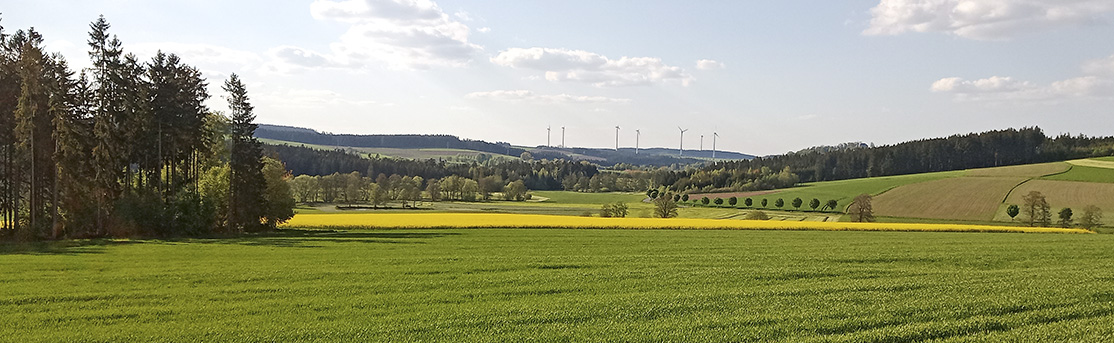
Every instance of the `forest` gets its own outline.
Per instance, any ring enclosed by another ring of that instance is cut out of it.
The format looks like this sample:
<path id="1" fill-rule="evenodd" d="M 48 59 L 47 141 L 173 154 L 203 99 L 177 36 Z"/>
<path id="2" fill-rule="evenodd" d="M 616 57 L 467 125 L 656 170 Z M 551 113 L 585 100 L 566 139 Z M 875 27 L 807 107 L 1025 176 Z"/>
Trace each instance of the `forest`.
<path id="1" fill-rule="evenodd" d="M 293 200 L 285 180 L 286 170 L 280 161 L 262 158 L 262 145 L 253 137 L 255 117 L 244 84 L 234 73 L 222 86 L 228 94 L 229 118 L 206 107 L 207 83 L 198 69 L 183 62 L 177 55 L 160 52 L 146 62 L 125 51 L 119 38 L 109 33 L 110 23 L 102 16 L 91 24 L 87 42 L 91 67 L 75 73 L 60 54 L 43 52 L 43 36 L 32 28 L 7 34 L 0 25 L 0 237 L 25 240 L 102 237 L 157 237 L 264 231 L 293 216 Z"/>

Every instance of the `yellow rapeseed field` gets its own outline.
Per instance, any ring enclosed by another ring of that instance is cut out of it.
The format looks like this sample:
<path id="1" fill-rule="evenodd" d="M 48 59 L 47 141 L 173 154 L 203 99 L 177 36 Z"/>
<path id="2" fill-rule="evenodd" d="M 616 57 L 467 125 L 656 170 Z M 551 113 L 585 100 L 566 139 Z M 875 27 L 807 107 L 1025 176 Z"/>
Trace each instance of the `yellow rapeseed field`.
<path id="1" fill-rule="evenodd" d="M 559 228 L 582 229 L 740 229 L 763 230 L 816 230 L 839 231 L 924 231 L 947 232 L 1007 232 L 1030 233 L 1090 233 L 1090 231 L 1079 229 L 1040 228 L 950 224 L 892 223 L 809 222 L 760 221 L 680 218 L 663 219 L 653 218 L 607 218 L 517 214 L 457 213 L 430 213 L 418 214 L 396 213 L 341 213 L 337 214 L 300 214 L 280 227 L 287 228 L 350 229 L 433 228 Z"/>

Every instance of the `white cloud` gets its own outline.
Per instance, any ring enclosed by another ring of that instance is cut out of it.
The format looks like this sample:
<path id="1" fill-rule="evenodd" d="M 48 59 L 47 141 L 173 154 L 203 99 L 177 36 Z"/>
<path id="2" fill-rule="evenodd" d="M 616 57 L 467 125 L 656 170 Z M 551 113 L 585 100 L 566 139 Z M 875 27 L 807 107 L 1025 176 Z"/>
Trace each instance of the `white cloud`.
<path id="1" fill-rule="evenodd" d="M 166 54 L 173 54 L 178 55 L 183 63 L 191 65 L 206 66 L 236 65 L 241 66 L 257 64 L 263 60 L 259 55 L 253 52 L 206 44 L 199 44 L 164 42 L 156 43 L 141 43 L 125 45 L 126 51 L 134 51 L 140 59 L 149 60 L 160 50 Z"/>
<path id="2" fill-rule="evenodd" d="M 692 76 L 679 67 L 666 65 L 660 58 L 642 57 L 625 57 L 613 59 L 595 53 L 579 50 L 556 49 L 535 47 L 533 48 L 512 48 L 501 52 L 490 60 L 495 64 L 515 68 L 539 70 L 545 72 L 545 78 L 550 81 L 570 81 L 590 83 L 599 87 L 641 85 L 674 81 L 687 85 L 692 82 Z"/>
<path id="3" fill-rule="evenodd" d="M 322 54 L 294 47 L 280 47 L 278 53 L 286 53 L 285 59 L 299 62 L 294 65 L 317 64 L 316 67 L 327 66 L 358 67 L 378 62 L 397 68 L 427 68 L 437 66 L 460 66 L 468 64 L 483 48 L 468 41 L 470 30 L 464 23 L 453 19 L 433 2 L 426 0 L 347 0 L 343 1 L 315 0 L 310 7 L 314 19 L 335 21 L 350 24 L 348 30 L 335 42 L 330 45 L 332 51 L 328 54 Z M 465 12 L 458 12 L 457 17 L 468 17 Z"/>
<path id="4" fill-rule="evenodd" d="M 375 105 L 379 103 L 368 100 L 356 100 L 347 98 L 340 94 L 331 90 L 315 89 L 285 89 L 270 91 L 263 89 L 253 96 L 256 104 L 265 104 L 270 107 L 279 108 L 297 108 L 314 109 L 329 108 L 339 106 L 360 106 Z"/>
<path id="5" fill-rule="evenodd" d="M 1114 75 L 1114 55 L 1104 58 L 1092 60 L 1085 62 L 1082 68 L 1085 73 L 1092 75 Z"/>
<path id="6" fill-rule="evenodd" d="M 1010 77 L 1004 77 L 994 76 L 989 78 L 974 80 L 967 80 L 957 77 L 945 78 L 934 82 L 931 89 L 935 92 L 949 92 L 965 94 L 982 93 L 992 93 L 1015 92 L 1031 89 L 1035 87 L 1028 82 L 1015 80 Z"/>
<path id="7" fill-rule="evenodd" d="M 483 99 L 508 102 L 519 102 L 542 103 L 550 104 L 557 103 L 565 104 L 606 103 L 627 103 L 631 101 L 630 99 L 604 97 L 600 96 L 575 96 L 566 94 L 548 95 L 537 94 L 528 90 L 495 90 L 497 91 L 480 92 L 476 92 L 466 95 L 466 98 L 475 99 Z"/>
<path id="8" fill-rule="evenodd" d="M 487 33 L 491 32 L 491 28 L 487 27 L 480 27 L 482 28 L 478 28 L 476 31 L 480 33 Z"/>
<path id="9" fill-rule="evenodd" d="M 863 33 L 869 35 L 894 35 L 910 32 L 939 32 L 977 40 L 1007 39 L 1023 32 L 1039 29 L 1080 25 L 1101 21 L 1104 14 L 1114 10 L 1114 1 L 1105 0 L 886 0 L 882 0 L 879 4 L 870 10 L 872 17 L 869 27 Z"/>
<path id="10" fill-rule="evenodd" d="M 930 89 L 934 92 L 954 94 L 957 100 L 983 101 L 1052 101 L 1072 98 L 1093 97 L 1106 97 L 1114 95 L 1114 80 L 1107 79 L 1095 76 L 1084 76 L 1053 82 L 1047 85 L 1038 85 L 1031 82 L 1015 80 L 1009 77 L 994 77 L 975 80 L 967 80 L 956 77 L 944 78 L 933 83 Z"/>
<path id="11" fill-rule="evenodd" d="M 701 59 L 696 62 L 696 68 L 700 70 L 711 70 L 722 69 L 726 67 L 724 63 L 713 60 L 707 59 Z"/>

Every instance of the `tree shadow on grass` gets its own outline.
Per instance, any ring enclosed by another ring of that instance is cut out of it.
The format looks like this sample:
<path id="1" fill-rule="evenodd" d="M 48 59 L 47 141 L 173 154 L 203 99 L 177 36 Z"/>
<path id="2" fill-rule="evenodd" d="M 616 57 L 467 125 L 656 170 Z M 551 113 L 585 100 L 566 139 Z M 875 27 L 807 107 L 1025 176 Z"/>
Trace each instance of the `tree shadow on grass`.
<path id="1" fill-rule="evenodd" d="M 235 244 L 251 246 L 267 246 L 313 248 L 322 246 L 314 243 L 336 243 L 340 244 L 351 243 L 374 244 L 424 244 L 426 239 L 460 235 L 460 233 L 448 232 L 357 232 L 326 230 L 314 230 L 285 229 L 258 235 L 208 240 L 202 240 L 207 243 L 226 244 Z"/>
<path id="2" fill-rule="evenodd" d="M 106 247 L 112 246 L 147 243 L 146 241 L 106 239 L 83 239 L 79 240 L 72 240 L 37 242 L 0 242 L 0 255 L 77 255 L 102 253 Z"/>
<path id="3" fill-rule="evenodd" d="M 322 247 L 319 243 L 329 243 L 340 244 L 351 243 L 374 244 L 425 244 L 425 239 L 461 235 L 454 232 L 355 232 L 328 230 L 283 229 L 272 232 L 231 236 L 187 237 L 143 240 L 111 239 L 89 239 L 35 242 L 0 242 L 0 255 L 77 255 L 103 253 L 106 247 L 135 244 L 189 244 L 193 243 L 308 248 Z"/>

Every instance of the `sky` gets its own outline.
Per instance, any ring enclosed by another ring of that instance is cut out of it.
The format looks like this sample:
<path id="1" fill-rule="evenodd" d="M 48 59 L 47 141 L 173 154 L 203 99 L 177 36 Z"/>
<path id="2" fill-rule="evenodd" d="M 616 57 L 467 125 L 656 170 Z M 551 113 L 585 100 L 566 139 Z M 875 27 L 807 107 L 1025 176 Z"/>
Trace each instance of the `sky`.
<path id="1" fill-rule="evenodd" d="M 547 145 L 547 126 L 552 128 L 549 144 L 560 145 L 563 126 L 567 146 L 614 147 L 617 125 L 620 147 L 650 147 L 677 148 L 683 127 L 685 149 L 711 149 L 714 132 L 717 149 L 764 155 L 853 141 L 883 144 L 988 130 L 1040 126 L 1048 134 L 1114 135 L 1114 0 L 1058 0 L 638 1 L 288 0 L 82 0 L 5 0 L 0 15 L 6 32 L 33 27 L 44 35 L 46 50 L 62 53 L 74 68 L 88 67 L 88 25 L 103 13 L 127 51 L 147 60 L 159 50 L 176 54 L 205 73 L 213 96 L 208 106 L 223 112 L 227 107 L 220 85 L 234 72 L 246 82 L 258 122 L 311 128 L 326 132 L 362 134 L 443 134 L 529 146 Z"/>

